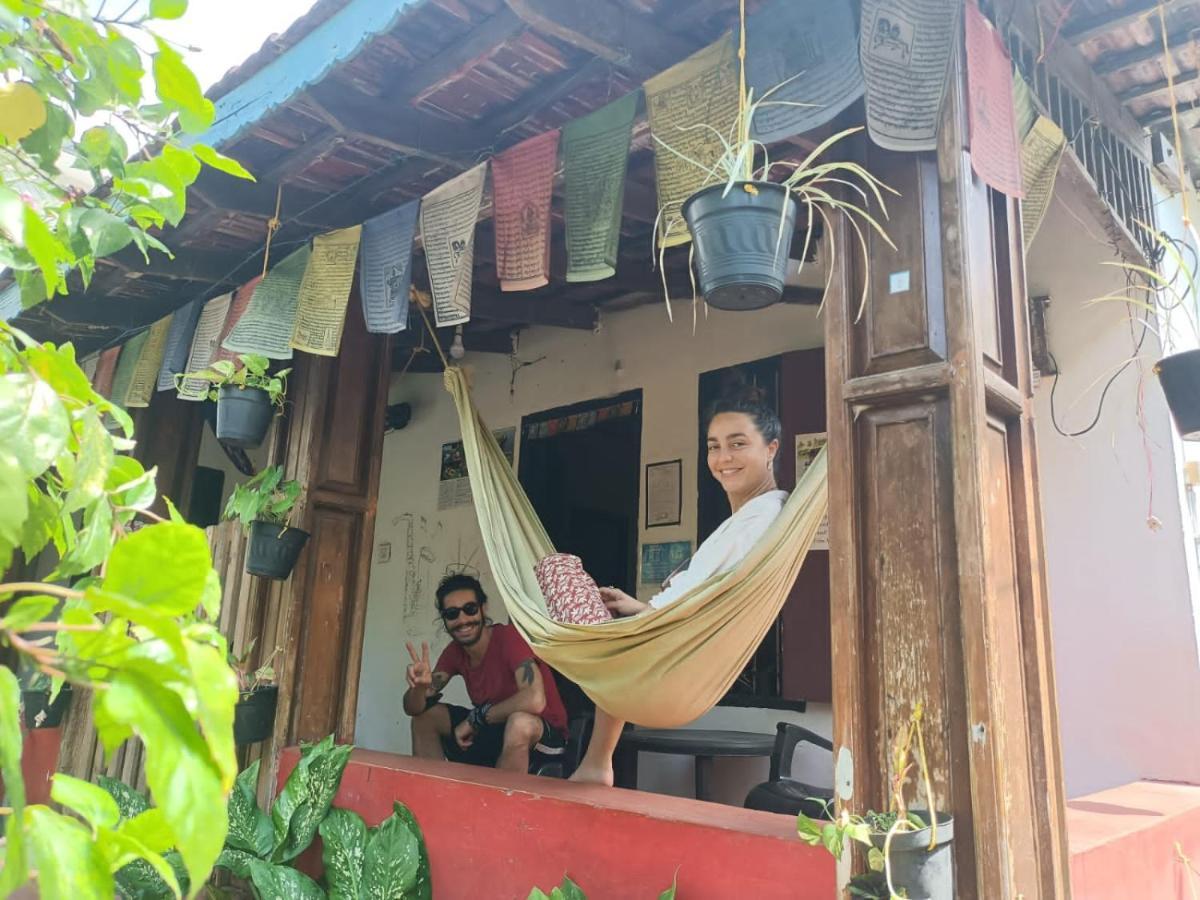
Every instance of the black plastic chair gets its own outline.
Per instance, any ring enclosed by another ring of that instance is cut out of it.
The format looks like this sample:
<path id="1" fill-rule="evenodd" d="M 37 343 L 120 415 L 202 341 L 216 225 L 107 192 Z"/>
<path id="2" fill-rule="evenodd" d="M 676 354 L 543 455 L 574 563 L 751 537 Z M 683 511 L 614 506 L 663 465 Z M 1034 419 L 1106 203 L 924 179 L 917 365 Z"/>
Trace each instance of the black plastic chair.
<path id="1" fill-rule="evenodd" d="M 743 804 L 746 808 L 795 816 L 801 812 L 812 818 L 827 818 L 827 805 L 833 801 L 832 789 L 812 786 L 791 777 L 792 759 L 797 745 L 807 742 L 833 753 L 833 746 L 830 741 L 803 727 L 787 722 L 778 722 L 774 749 L 771 757 L 769 780 L 752 788 Z"/>
<path id="2" fill-rule="evenodd" d="M 589 712 L 571 718 L 568 723 L 568 738 L 562 755 L 552 760 L 545 761 L 531 769 L 531 774 L 546 777 L 565 779 L 572 775 L 581 761 L 589 740 L 594 722 L 594 715 Z"/>

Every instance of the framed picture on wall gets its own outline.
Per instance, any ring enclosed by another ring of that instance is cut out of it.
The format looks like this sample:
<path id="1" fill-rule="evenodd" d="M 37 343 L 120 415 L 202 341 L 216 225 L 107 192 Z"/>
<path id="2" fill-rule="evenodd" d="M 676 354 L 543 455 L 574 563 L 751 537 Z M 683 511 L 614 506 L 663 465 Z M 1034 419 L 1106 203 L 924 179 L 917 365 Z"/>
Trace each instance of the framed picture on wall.
<path id="1" fill-rule="evenodd" d="M 682 459 L 669 461 L 647 464 L 645 480 L 646 508 L 645 528 L 648 528 L 681 524 L 681 501 Z"/>

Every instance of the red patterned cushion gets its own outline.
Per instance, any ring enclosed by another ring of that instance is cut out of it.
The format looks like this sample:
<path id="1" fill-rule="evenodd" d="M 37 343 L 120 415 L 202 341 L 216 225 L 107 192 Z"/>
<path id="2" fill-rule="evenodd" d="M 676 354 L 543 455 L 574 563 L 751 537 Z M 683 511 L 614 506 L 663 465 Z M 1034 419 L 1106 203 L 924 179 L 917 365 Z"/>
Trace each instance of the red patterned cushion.
<path id="1" fill-rule="evenodd" d="M 535 574 L 545 599 L 550 616 L 556 621 L 575 624 L 592 624 L 610 621 L 613 617 L 604 604 L 595 581 L 586 572 L 579 557 L 566 554 L 554 554 L 539 561 L 535 567 Z"/>

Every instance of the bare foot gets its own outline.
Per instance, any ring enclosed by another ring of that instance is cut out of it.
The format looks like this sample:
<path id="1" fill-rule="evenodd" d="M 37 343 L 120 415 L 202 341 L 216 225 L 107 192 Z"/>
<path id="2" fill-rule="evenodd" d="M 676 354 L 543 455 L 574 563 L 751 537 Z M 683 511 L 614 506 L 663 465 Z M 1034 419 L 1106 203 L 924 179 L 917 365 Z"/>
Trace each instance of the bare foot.
<path id="1" fill-rule="evenodd" d="M 568 780 L 572 782 L 581 783 L 599 784 L 611 787 L 614 785 L 614 773 L 611 765 L 603 768 L 599 767 L 593 767 L 585 764 L 580 766 Z"/>

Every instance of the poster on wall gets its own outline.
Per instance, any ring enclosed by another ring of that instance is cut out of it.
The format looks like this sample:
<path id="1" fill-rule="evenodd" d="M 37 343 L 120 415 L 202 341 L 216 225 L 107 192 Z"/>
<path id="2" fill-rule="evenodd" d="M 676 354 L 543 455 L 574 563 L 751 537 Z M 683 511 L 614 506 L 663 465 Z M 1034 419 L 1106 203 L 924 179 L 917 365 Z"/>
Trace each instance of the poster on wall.
<path id="1" fill-rule="evenodd" d="M 442 444 L 441 451 L 438 505 L 439 511 L 470 505 L 473 501 L 467 469 L 464 448 L 461 441 Z M 510 465 L 514 462 L 516 428 L 512 427 L 496 430 L 493 434 Z"/>
<path id="2" fill-rule="evenodd" d="M 827 443 L 827 432 L 795 434 L 796 474 L 797 482 Z M 810 549 L 828 551 L 828 512 L 820 524 L 816 536 Z"/>
<path id="3" fill-rule="evenodd" d="M 649 528 L 681 524 L 681 495 L 682 463 L 680 459 L 646 465 L 646 518 L 645 527 Z"/>
<path id="4" fill-rule="evenodd" d="M 691 543 L 687 541 L 642 544 L 641 584 L 652 584 L 661 586 L 678 570 L 691 558 Z"/>

